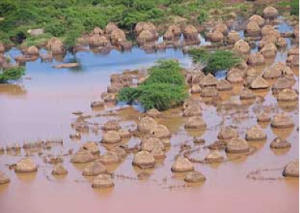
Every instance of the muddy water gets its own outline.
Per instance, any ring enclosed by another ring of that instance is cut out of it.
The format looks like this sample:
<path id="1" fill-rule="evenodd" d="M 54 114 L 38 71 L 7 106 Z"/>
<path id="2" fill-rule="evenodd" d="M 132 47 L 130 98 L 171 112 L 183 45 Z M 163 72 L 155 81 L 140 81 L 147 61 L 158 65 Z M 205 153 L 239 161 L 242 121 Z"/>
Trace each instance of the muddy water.
<path id="1" fill-rule="evenodd" d="M 69 155 L 64 156 L 64 164 L 69 172 L 68 177 L 56 178 L 51 175 L 52 166 L 44 163 L 42 157 L 33 153 L 28 153 L 39 166 L 39 171 L 32 175 L 17 175 L 5 165 L 16 162 L 27 153 L 9 153 L 0 155 L 0 169 L 10 176 L 12 183 L 0 187 L 0 210 L 5 213 L 32 212 L 80 212 L 84 211 L 127 212 L 181 212 L 185 211 L 194 212 L 243 212 L 247 213 L 260 212 L 288 213 L 298 212 L 299 186 L 298 179 L 282 178 L 281 172 L 284 165 L 299 156 L 299 135 L 297 130 L 299 121 L 298 105 L 278 106 L 276 99 L 270 90 L 256 91 L 257 96 L 264 97 L 251 102 L 241 102 L 238 97 L 242 87 L 237 85 L 232 92 L 222 92 L 218 106 L 203 103 L 203 117 L 208 127 L 206 131 L 198 132 L 188 132 L 182 127 L 186 120 L 180 116 L 180 109 L 174 109 L 164 112 L 163 117 L 156 121 L 165 125 L 172 131 L 171 147 L 167 152 L 167 159 L 157 163 L 156 169 L 146 171 L 151 174 L 148 180 L 138 180 L 137 175 L 142 171 L 131 166 L 133 155 L 131 154 L 120 164 L 109 168 L 115 175 L 115 188 L 108 190 L 93 190 L 90 185 L 91 179 L 82 177 L 81 172 L 85 165 L 71 165 Z M 153 54 L 147 54 L 138 49 L 133 49 L 132 52 L 124 53 L 113 52 L 106 56 L 85 52 L 77 53 L 75 59 L 81 62 L 80 69 L 63 69 L 57 70 L 51 67 L 59 62 L 43 63 L 39 61 L 26 63 L 27 77 L 16 85 L 0 85 L 0 147 L 8 144 L 49 139 L 64 139 L 64 145 L 55 147 L 50 150 L 43 150 L 43 156 L 50 153 L 66 154 L 70 148 L 76 150 L 84 141 L 100 141 L 102 134 L 101 130 L 84 135 L 80 141 L 69 140 L 69 134 L 75 133 L 70 124 L 77 118 L 70 113 L 79 110 L 93 117 L 87 121 L 101 124 L 110 119 L 118 119 L 123 127 L 133 128 L 141 115 L 131 106 L 116 110 L 107 106 L 106 110 L 113 109 L 117 113 L 113 116 L 97 116 L 100 111 L 92 111 L 89 106 L 91 101 L 100 99 L 100 95 L 106 88 L 109 83 L 109 74 L 124 70 L 145 67 L 162 58 L 176 58 L 185 66 L 189 66 L 190 58 L 179 51 L 174 50 Z M 193 136 L 200 136 L 204 138 L 207 146 L 215 141 L 221 124 L 229 124 L 238 127 L 240 137 L 244 137 L 247 129 L 256 123 L 256 114 L 264 109 L 269 111 L 271 116 L 280 111 L 288 111 L 295 124 L 294 128 L 283 130 L 272 129 L 269 124 L 260 124 L 268 137 L 266 141 L 250 143 L 257 150 L 253 155 L 238 158 L 221 152 L 228 161 L 220 164 L 206 164 L 194 163 L 195 167 L 207 177 L 206 183 L 194 185 L 184 185 L 183 175 L 175 175 L 170 170 L 175 157 L 180 151 L 182 145 L 190 146 L 193 151 L 191 157 L 202 160 L 210 151 L 201 145 L 195 145 L 192 141 Z M 293 143 L 290 149 L 279 151 L 269 149 L 270 142 L 278 135 Z M 258 180 L 246 178 L 249 173 L 260 169 L 269 169 L 261 173 L 262 178 Z M 122 142 L 133 146 L 141 141 L 137 137 Z M 285 61 L 286 51 L 278 53 L 275 61 Z M 298 77 L 299 70 L 294 70 L 296 82 L 295 87 L 299 85 Z M 74 56 L 67 55 L 64 61 L 74 60 Z M 107 150 L 100 144 L 101 154 Z M 18 54 L 18 50 L 12 50 L 9 54 Z M 266 67 L 256 67 L 262 70 Z"/>

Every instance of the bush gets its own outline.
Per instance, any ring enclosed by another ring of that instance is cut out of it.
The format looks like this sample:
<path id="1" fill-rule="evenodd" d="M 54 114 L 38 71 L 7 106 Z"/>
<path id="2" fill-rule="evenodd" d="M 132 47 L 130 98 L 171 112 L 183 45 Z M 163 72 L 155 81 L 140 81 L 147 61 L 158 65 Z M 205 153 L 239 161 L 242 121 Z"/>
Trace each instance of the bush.
<path id="1" fill-rule="evenodd" d="M 73 47 L 77 44 L 77 40 L 81 35 L 84 31 L 84 27 L 80 23 L 73 21 L 70 27 L 70 29 L 66 34 L 66 38 L 65 36 L 64 42 L 65 46 L 69 49 Z"/>
<path id="2" fill-rule="evenodd" d="M 123 12 L 123 18 L 120 22 L 120 26 L 127 29 L 132 30 L 137 23 L 141 21 L 146 21 L 147 19 L 147 14 L 139 12 L 134 10 L 128 9 Z"/>
<path id="3" fill-rule="evenodd" d="M 63 36 L 66 32 L 67 31 L 64 25 L 63 24 L 63 23 L 56 21 L 54 21 L 50 23 L 45 26 L 45 29 L 47 29 L 47 32 L 51 34 L 56 37 L 58 37 Z"/>
<path id="4" fill-rule="evenodd" d="M 155 2 L 151 1 L 140 0 L 136 0 L 133 4 L 133 6 L 136 10 L 141 11 L 147 11 L 153 8 L 155 8 Z"/>
<path id="5" fill-rule="evenodd" d="M 201 9 L 199 16 L 197 18 L 198 23 L 201 24 L 207 20 L 208 18 L 208 13 L 206 11 L 202 10 Z"/>
<path id="6" fill-rule="evenodd" d="M 156 65 L 150 68 L 148 72 L 149 72 L 150 76 L 145 80 L 144 84 L 147 85 L 156 83 L 160 83 L 175 84 L 180 86 L 184 85 L 184 77 L 182 73 L 181 75 L 181 68 L 179 65 L 179 63 L 173 60 L 160 60 Z"/>
<path id="7" fill-rule="evenodd" d="M 154 9 L 149 10 L 148 15 L 149 19 L 162 19 L 160 18 L 164 16 L 164 14 L 163 10 L 156 8 L 152 8 Z"/>
<path id="8" fill-rule="evenodd" d="M 16 5 L 12 2 L 8 0 L 2 0 L 0 3 L 0 16 L 5 16 L 12 13 L 16 10 Z"/>
<path id="9" fill-rule="evenodd" d="M 135 100 L 138 100 L 146 111 L 150 109 L 155 108 L 159 110 L 165 110 L 178 105 L 182 103 L 187 98 L 187 94 L 184 92 L 185 88 L 181 86 L 169 84 L 160 83 L 156 83 L 148 85 L 142 85 L 136 88 L 125 88 L 120 91 L 118 95 L 118 101 L 125 101 L 131 105 Z"/>
<path id="10" fill-rule="evenodd" d="M 299 16 L 299 0 L 292 0 L 291 4 L 290 2 L 291 10 L 291 14 L 294 15 Z"/>
<path id="11" fill-rule="evenodd" d="M 122 88 L 118 94 L 118 100 L 128 102 L 126 103 L 131 104 L 135 101 L 138 101 L 144 108 L 146 110 L 153 108 L 160 110 L 165 110 L 178 105 L 182 103 L 187 98 L 187 94 L 185 90 L 184 77 L 182 73 L 180 68 L 179 63 L 173 60 L 169 60 L 165 61 L 159 61 L 157 65 L 149 69 L 149 73 L 150 75 L 143 84 L 140 85 L 136 88 Z"/>
<path id="12" fill-rule="evenodd" d="M 47 43 L 47 42 L 52 36 L 52 35 L 48 33 L 45 33 L 37 36 L 33 36 L 27 37 L 23 44 L 28 47 L 31 46 L 40 46 Z"/>
<path id="13" fill-rule="evenodd" d="M 10 80 L 17 80 L 21 78 L 25 73 L 25 68 L 23 67 L 13 67 L 6 69 L 2 70 L 2 72 L 0 72 L 0 83 L 5 83 Z"/>
<path id="14" fill-rule="evenodd" d="M 185 8 L 186 7 L 178 6 L 180 5 L 175 5 L 171 7 L 171 9 L 172 13 L 173 13 L 178 16 L 182 16 L 183 17 L 187 12 Z"/>
<path id="15" fill-rule="evenodd" d="M 10 41 L 9 36 L 6 32 L 0 31 L 0 40 L 3 44 L 7 45 L 12 44 L 11 39 Z"/>
<path id="16" fill-rule="evenodd" d="M 217 50 L 213 52 L 210 52 L 204 49 L 194 49 L 196 48 L 189 50 L 189 53 L 192 57 L 194 62 L 197 63 L 204 63 L 207 65 L 204 69 L 205 73 L 210 73 L 214 74 L 217 71 L 223 70 L 227 70 L 232 67 L 240 63 L 241 62 L 241 58 L 239 56 L 232 52 L 227 50 Z"/>

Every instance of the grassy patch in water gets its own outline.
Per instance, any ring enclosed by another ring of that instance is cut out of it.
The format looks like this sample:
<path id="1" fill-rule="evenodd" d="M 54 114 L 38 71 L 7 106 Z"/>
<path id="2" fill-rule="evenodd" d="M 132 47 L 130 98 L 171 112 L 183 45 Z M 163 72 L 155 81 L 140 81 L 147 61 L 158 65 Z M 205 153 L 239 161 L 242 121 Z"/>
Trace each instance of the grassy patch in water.
<path id="1" fill-rule="evenodd" d="M 155 108 L 159 110 L 165 110 L 178 105 L 182 103 L 188 96 L 185 89 L 184 77 L 178 62 L 171 60 L 167 60 L 163 61 L 160 61 L 154 66 L 149 69 L 149 77 L 140 85 L 136 88 L 122 88 L 118 94 L 118 100 L 128 102 L 126 103 L 131 104 L 135 101 L 138 101 L 146 110 L 150 109 Z"/>
<path id="2" fill-rule="evenodd" d="M 148 72 L 149 76 L 145 81 L 143 84 L 147 85 L 157 83 L 165 83 L 179 85 L 184 85 L 184 77 L 182 73 L 181 72 L 182 68 L 179 65 L 179 63 L 173 60 L 159 60 L 157 64 L 149 69 Z"/>
<path id="3" fill-rule="evenodd" d="M 1 71 L 0 72 L 0 83 L 5 83 L 10 80 L 17 80 L 21 78 L 25 73 L 25 68 L 23 67 L 9 67 L 11 68 L 4 69 Z"/>
<path id="4" fill-rule="evenodd" d="M 204 69 L 205 74 L 206 73 L 210 73 L 214 74 L 217 71 L 222 70 L 226 70 L 240 63 L 241 62 L 241 58 L 233 52 L 232 51 L 224 50 L 219 50 L 213 51 L 211 52 L 205 49 L 201 49 L 193 48 L 194 49 L 190 49 L 188 53 L 192 56 L 194 64 L 195 63 L 202 63 L 206 65 Z"/>

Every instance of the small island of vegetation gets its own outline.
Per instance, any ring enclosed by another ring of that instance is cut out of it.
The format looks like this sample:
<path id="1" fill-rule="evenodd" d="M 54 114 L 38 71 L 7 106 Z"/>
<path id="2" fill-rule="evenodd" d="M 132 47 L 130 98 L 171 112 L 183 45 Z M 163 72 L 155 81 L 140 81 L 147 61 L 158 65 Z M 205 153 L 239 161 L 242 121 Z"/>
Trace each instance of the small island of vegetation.
<path id="1" fill-rule="evenodd" d="M 166 60 L 164 61 L 158 61 L 157 65 L 151 67 L 148 71 L 149 76 L 145 81 L 135 88 L 131 88 L 127 87 L 122 89 L 121 90 L 118 95 L 118 100 L 127 102 L 127 103 L 131 104 L 135 101 L 137 101 L 143 106 L 145 110 L 155 108 L 159 110 L 165 110 L 183 103 L 183 102 L 188 96 L 185 85 L 182 69 L 177 61 L 171 60 Z"/>

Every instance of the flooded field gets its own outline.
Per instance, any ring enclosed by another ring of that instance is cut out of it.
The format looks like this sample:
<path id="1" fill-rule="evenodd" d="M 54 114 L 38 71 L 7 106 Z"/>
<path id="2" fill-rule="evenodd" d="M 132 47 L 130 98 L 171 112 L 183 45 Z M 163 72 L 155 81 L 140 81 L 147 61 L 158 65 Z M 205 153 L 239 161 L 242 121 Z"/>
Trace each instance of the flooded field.
<path id="1" fill-rule="evenodd" d="M 240 100 L 239 96 L 244 88 L 242 84 L 233 85 L 233 90 L 220 92 L 220 99 L 201 98 L 202 116 L 207 126 L 205 131 L 190 131 L 183 128 L 188 119 L 182 116 L 182 106 L 162 112 L 162 117 L 154 119 L 160 124 L 167 126 L 172 135 L 170 139 L 171 145 L 165 152 L 167 158 L 157 161 L 154 169 L 142 170 L 132 165 L 134 154 L 130 153 L 119 163 L 107 166 L 108 171 L 114 174 L 114 188 L 102 190 L 91 188 L 92 177 L 83 177 L 81 173 L 88 164 L 75 164 L 70 162 L 72 156 L 85 142 L 94 141 L 99 145 L 101 155 L 113 148 L 100 143 L 103 135 L 102 127 L 108 120 L 117 120 L 122 128 L 133 130 L 145 114 L 133 107 L 121 104 L 115 105 L 106 103 L 103 110 L 92 110 L 90 106 L 92 101 L 101 100 L 101 93 L 105 92 L 110 83 L 110 74 L 121 73 L 125 70 L 144 69 L 152 65 L 159 59 L 177 59 L 181 65 L 187 69 L 192 66 L 192 59 L 180 49 L 168 49 L 159 52 L 147 53 L 135 46 L 131 51 L 121 53 L 115 50 L 106 55 L 96 54 L 89 52 L 79 52 L 74 55 L 69 53 L 63 58 L 63 62 L 77 61 L 81 67 L 60 69 L 53 68 L 59 61 L 45 63 L 38 59 L 32 62 L 26 62 L 26 75 L 20 82 L 13 84 L 0 84 L 0 147 L 18 143 L 21 147 L 24 142 L 46 141 L 51 140 L 58 141 L 63 140 L 63 144 L 56 144 L 50 149 L 41 148 L 37 150 L 27 152 L 23 149 L 19 152 L 4 152 L 0 154 L 0 169 L 10 177 L 11 181 L 9 185 L 0 185 L 0 209 L 2 213 L 37 212 L 91 212 L 96 210 L 106 212 L 175 212 L 239 212 L 250 213 L 257 212 L 288 213 L 299 212 L 299 178 L 282 177 L 283 167 L 289 162 L 299 157 L 299 118 L 298 101 L 292 103 L 286 102 L 278 104 L 277 100 L 271 89 L 276 80 L 268 80 L 270 88 L 253 91 L 257 97 L 253 100 Z M 229 154 L 223 150 L 218 151 L 226 159 L 221 163 L 204 163 L 203 159 L 212 151 L 206 147 L 218 140 L 218 134 L 222 126 L 232 125 L 237 131 L 240 138 L 245 138 L 246 131 L 257 123 L 268 137 L 262 141 L 248 142 L 253 151 L 248 155 Z M 195 169 L 205 175 L 206 181 L 199 184 L 190 184 L 183 181 L 186 173 L 176 174 L 170 170 L 177 155 L 184 155 L 192 161 Z M 257 122 L 257 114 L 267 111 L 272 119 L 278 112 L 287 112 L 296 126 L 290 128 L 280 129 L 272 128 L 269 122 Z M 16 163 L 24 156 L 30 156 L 38 166 L 38 172 L 31 174 L 18 174 L 9 169 L 9 165 Z M 76 132 L 72 125 L 79 117 L 71 113 L 82 111 L 90 128 L 89 133 L 82 133 L 81 139 L 73 140 L 68 137 Z M 50 154 L 63 156 L 63 164 L 68 171 L 68 176 L 58 177 L 51 174 L 53 166 L 45 161 Z M 285 49 L 278 51 L 275 59 L 267 61 L 266 65 L 253 67 L 261 73 L 272 64 L 286 61 L 288 49 L 297 45 L 291 43 L 291 38 L 285 38 L 288 45 Z M 280 137 L 292 143 L 290 148 L 276 150 L 269 147 L 275 137 Z M 122 140 L 121 144 L 133 147 L 142 141 L 137 135 Z M 292 32 L 293 28 L 281 20 L 277 28 L 280 33 Z M 295 83 L 293 89 L 299 90 L 299 69 L 293 69 Z M 20 50 L 12 49 L 5 54 L 13 56 L 20 54 Z M 194 136 L 205 140 L 205 144 L 193 143 Z M 226 78 L 226 72 L 217 74 L 218 79 Z M 200 99 L 200 94 L 192 94 L 193 98 Z M 253 47 L 251 52 L 258 52 L 257 48 Z"/>

